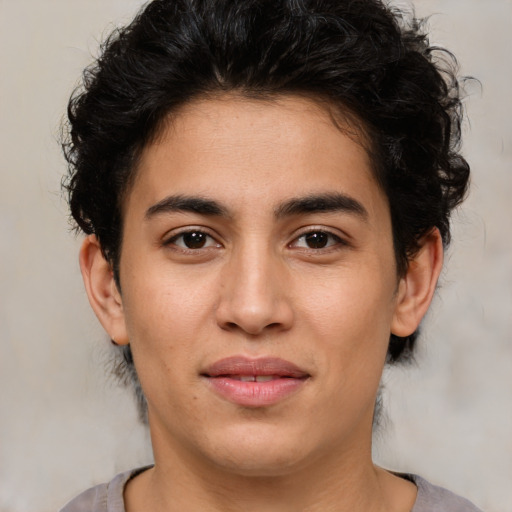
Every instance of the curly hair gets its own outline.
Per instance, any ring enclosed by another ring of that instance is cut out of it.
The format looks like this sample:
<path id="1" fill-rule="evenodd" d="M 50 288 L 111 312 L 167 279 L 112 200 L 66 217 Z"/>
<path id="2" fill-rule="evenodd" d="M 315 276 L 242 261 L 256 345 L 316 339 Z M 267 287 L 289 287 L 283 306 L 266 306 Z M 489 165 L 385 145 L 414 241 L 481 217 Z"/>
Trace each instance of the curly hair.
<path id="1" fill-rule="evenodd" d="M 369 151 L 376 179 L 389 200 L 398 275 L 403 275 L 421 240 L 434 227 L 438 227 L 445 245 L 450 242 L 450 212 L 463 200 L 469 181 L 469 166 L 459 152 L 462 115 L 461 93 L 455 57 L 447 51 L 430 46 L 423 21 L 388 6 L 379 0 L 152 0 L 127 27 L 115 31 L 102 46 L 100 57 L 84 72 L 82 84 L 71 97 L 68 108 L 69 121 L 63 146 L 70 172 L 63 182 L 76 228 L 97 236 L 104 254 L 111 265 L 118 284 L 122 231 L 122 204 L 133 180 L 137 160 L 143 148 L 158 132 L 164 120 L 180 106 L 192 99 L 213 93 L 235 91 L 255 98 L 284 94 L 306 94 L 326 101 L 340 110 L 371 141 Z M 387 362 L 410 358 L 417 335 L 401 338 L 391 335 Z M 128 347 L 124 355 L 129 365 L 134 364 Z"/>

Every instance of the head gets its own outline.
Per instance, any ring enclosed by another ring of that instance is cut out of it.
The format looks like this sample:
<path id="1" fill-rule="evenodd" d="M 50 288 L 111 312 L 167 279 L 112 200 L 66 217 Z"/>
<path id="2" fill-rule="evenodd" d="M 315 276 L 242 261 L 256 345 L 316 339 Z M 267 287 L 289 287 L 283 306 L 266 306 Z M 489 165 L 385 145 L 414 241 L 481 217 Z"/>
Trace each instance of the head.
<path id="1" fill-rule="evenodd" d="M 385 196 L 390 214 L 396 277 L 403 277 L 426 236 L 436 228 L 445 246 L 450 240 L 449 215 L 464 197 L 470 168 L 458 152 L 461 120 L 461 105 L 453 58 L 447 53 L 430 46 L 421 24 L 376 0 L 285 0 L 257 1 L 155 0 L 149 3 L 130 25 L 113 33 L 104 45 L 99 59 L 85 72 L 83 82 L 69 103 L 69 139 L 63 144 L 70 171 L 66 184 L 73 219 L 82 231 L 96 236 L 106 261 L 110 264 L 119 292 L 123 291 L 123 276 L 120 269 L 126 208 L 144 150 L 161 136 L 167 125 L 186 105 L 231 94 L 252 101 L 277 101 L 281 98 L 307 98 L 327 110 L 337 128 L 365 149 L 375 181 Z M 387 356 L 388 363 L 411 357 L 418 331 L 402 336 L 390 334 Z M 130 348 L 123 348 L 127 364 L 133 370 Z"/>

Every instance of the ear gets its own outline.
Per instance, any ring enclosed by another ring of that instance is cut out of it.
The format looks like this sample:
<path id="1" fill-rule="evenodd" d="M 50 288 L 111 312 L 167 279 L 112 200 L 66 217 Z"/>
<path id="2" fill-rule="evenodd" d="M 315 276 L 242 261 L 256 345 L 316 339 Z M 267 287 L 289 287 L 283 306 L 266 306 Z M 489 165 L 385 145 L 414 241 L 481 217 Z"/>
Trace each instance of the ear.
<path id="1" fill-rule="evenodd" d="M 121 296 L 115 282 L 111 267 L 104 257 L 99 243 L 95 235 L 89 235 L 84 241 L 80 250 L 79 261 L 82 275 L 90 304 L 100 322 L 113 341 L 119 345 L 128 344 L 128 339 Z"/>
<path id="2" fill-rule="evenodd" d="M 421 240 L 419 250 L 410 261 L 406 274 L 400 279 L 397 296 L 397 301 L 390 332 L 400 337 L 405 337 L 410 335 L 417 329 L 431 302 L 443 264 L 443 246 L 439 229 L 435 228 Z"/>

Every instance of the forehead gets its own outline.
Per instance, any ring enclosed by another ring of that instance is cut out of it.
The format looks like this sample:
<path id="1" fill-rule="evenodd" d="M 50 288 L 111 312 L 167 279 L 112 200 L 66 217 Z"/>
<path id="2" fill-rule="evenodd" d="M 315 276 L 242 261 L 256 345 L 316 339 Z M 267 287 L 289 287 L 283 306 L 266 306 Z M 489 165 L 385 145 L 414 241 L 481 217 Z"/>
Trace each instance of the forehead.
<path id="1" fill-rule="evenodd" d="M 133 187 L 124 206 L 130 210 L 133 195 L 146 204 L 153 204 L 167 195 L 176 194 L 214 196 L 224 203 L 239 204 L 259 202 L 262 206 L 272 200 L 278 202 L 288 197 L 335 191 L 343 193 L 369 196 L 377 193 L 378 186 L 373 176 L 371 160 L 365 147 L 366 138 L 347 123 L 347 116 L 343 117 L 326 103 L 299 96 L 280 96 L 268 99 L 252 99 L 231 94 L 191 101 L 169 116 L 158 135 L 142 152 Z M 373 198 L 367 196 L 368 208 L 372 207 Z"/>
<path id="2" fill-rule="evenodd" d="M 261 145 L 265 147 L 281 144 L 281 150 L 285 149 L 283 143 L 289 142 L 288 148 L 295 154 L 303 152 L 311 152 L 313 143 L 319 149 L 322 138 L 327 143 L 331 140 L 333 135 L 337 138 L 341 133 L 360 147 L 367 156 L 372 144 L 363 124 L 357 116 L 325 99 L 302 95 L 293 95 L 279 94 L 253 97 L 237 92 L 230 92 L 197 98 L 186 103 L 165 118 L 154 141 L 157 144 L 172 137 L 178 142 L 178 137 L 182 141 L 195 139 L 202 152 L 209 151 L 208 143 L 223 142 L 228 152 L 230 146 L 243 145 Z M 268 137 L 277 132 L 278 138 Z M 222 149 L 217 145 L 216 151 Z"/>

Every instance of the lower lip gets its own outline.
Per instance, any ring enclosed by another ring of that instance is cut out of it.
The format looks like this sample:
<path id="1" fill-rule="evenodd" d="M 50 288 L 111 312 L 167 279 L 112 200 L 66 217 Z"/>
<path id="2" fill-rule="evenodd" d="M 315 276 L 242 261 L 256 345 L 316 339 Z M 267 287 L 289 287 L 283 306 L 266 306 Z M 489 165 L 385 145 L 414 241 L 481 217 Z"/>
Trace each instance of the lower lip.
<path id="1" fill-rule="evenodd" d="M 275 404 L 295 393 L 304 385 L 306 379 L 290 378 L 282 378 L 264 382 L 247 382 L 224 377 L 206 377 L 214 391 L 222 397 L 235 404 L 247 407 L 262 407 Z"/>

